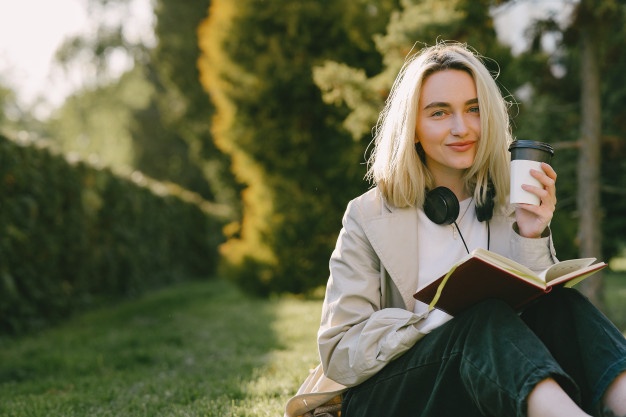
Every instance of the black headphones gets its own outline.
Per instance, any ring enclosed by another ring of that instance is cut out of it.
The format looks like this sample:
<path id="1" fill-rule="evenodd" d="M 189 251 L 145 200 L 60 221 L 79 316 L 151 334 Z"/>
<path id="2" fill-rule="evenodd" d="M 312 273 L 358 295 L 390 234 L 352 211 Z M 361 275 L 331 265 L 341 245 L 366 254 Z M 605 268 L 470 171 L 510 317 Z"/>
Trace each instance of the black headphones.
<path id="1" fill-rule="evenodd" d="M 441 186 L 427 192 L 424 204 L 424 210 L 428 218 L 435 223 L 441 225 L 454 224 L 459 214 L 459 204 L 458 200 L 452 191 L 445 187 Z M 476 217 L 481 222 L 490 220 L 493 215 L 494 205 L 495 189 L 490 179 L 487 186 L 486 199 L 481 205 L 476 205 Z M 415 149 L 422 163 L 426 164 L 426 155 L 420 142 L 415 143 Z"/>
<path id="2" fill-rule="evenodd" d="M 424 205 L 423 209 L 429 219 L 435 223 L 441 225 L 449 225 L 455 222 L 459 214 L 459 201 L 453 192 L 449 189 L 443 186 L 439 186 L 432 190 L 428 191 L 425 197 Z M 487 197 L 484 203 L 476 206 L 476 217 L 481 222 L 488 221 L 493 217 L 495 191 L 492 183 L 489 182 L 487 190 Z"/>
<path id="3" fill-rule="evenodd" d="M 445 187 L 441 186 L 427 192 L 423 207 L 425 213 L 428 218 L 436 224 L 441 225 L 449 225 L 454 224 L 458 231 L 468 252 L 468 248 L 456 222 L 459 214 L 459 201 L 453 192 Z M 493 217 L 495 191 L 493 184 L 489 181 L 487 189 L 487 197 L 484 203 L 476 206 L 476 217 L 480 222 L 487 221 L 488 233 L 488 240 L 487 245 L 489 250 L 490 237 L 489 220 Z"/>

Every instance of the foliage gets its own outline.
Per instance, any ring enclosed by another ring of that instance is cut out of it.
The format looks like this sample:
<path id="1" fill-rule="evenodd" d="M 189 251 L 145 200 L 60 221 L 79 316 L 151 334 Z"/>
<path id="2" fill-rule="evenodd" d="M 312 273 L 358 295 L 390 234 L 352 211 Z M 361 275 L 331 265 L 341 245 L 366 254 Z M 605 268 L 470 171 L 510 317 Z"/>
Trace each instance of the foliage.
<path id="1" fill-rule="evenodd" d="M 531 48 L 519 57 L 520 66 L 528 81 L 527 88 L 528 96 L 520 105 L 516 126 L 518 136 L 529 138 L 534 137 L 554 143 L 557 151 L 553 164 L 559 174 L 557 196 L 559 201 L 556 222 L 560 221 L 561 229 L 569 228 L 570 245 L 562 250 L 558 248 L 561 257 L 579 257 L 578 248 L 577 223 L 579 215 L 577 211 L 576 197 L 579 192 L 577 188 L 577 167 L 574 162 L 578 157 L 577 145 L 581 134 L 581 89 L 580 40 L 581 20 L 601 22 L 592 26 L 595 38 L 602 40 L 595 43 L 601 77 L 602 133 L 601 169 L 602 247 L 603 258 L 609 259 L 617 255 L 624 244 L 626 225 L 622 214 L 626 208 L 626 193 L 622 190 L 626 179 L 626 142 L 623 137 L 626 126 L 626 89 L 622 78 L 626 68 L 626 60 L 621 52 L 626 46 L 626 35 L 623 23 L 626 19 L 626 3 L 622 0 L 610 0 L 586 12 L 576 9 L 572 20 L 563 28 L 551 17 L 536 21 L 531 32 Z M 542 40 L 549 37 L 558 40 L 555 51 L 545 51 Z"/>
<path id="2" fill-rule="evenodd" d="M 39 334 L 15 339 L 0 339 L 0 415 L 8 417 L 34 415 L 53 417 L 92 416 L 203 416 L 228 417 L 280 416 L 287 399 L 318 360 L 314 343 L 322 302 L 283 298 L 263 301 L 245 297 L 232 285 L 223 280 L 184 283 L 151 293 L 132 302 L 126 302 L 77 317 L 62 325 Z"/>
<path id="3" fill-rule="evenodd" d="M 222 214 L 198 197 L 175 186 L 156 183 L 136 172 L 128 177 L 117 175 L 106 169 L 99 169 L 79 160 L 68 163 L 64 157 L 44 147 L 22 144 L 0 137 L 0 193 L 3 197 L 0 213 L 0 332 L 18 332 L 41 326 L 67 316 L 77 310 L 105 300 L 134 295 L 184 277 L 211 275 L 217 263 L 217 247 L 221 242 Z"/>
<path id="4" fill-rule="evenodd" d="M 370 36 L 383 27 L 395 2 L 339 1 L 324 4 L 313 0 L 284 0 L 269 2 L 246 0 L 235 3 L 222 0 L 212 2 L 208 20 L 200 26 L 200 39 L 203 55 L 200 65 L 202 81 L 216 106 L 213 129 L 216 145 L 232 157 L 234 174 L 246 187 L 242 193 L 243 219 L 227 228 L 229 239 L 222 249 L 225 275 L 231 276 L 245 288 L 260 293 L 275 291 L 302 292 L 317 286 L 326 281 L 328 259 L 340 226 L 340 219 L 347 200 L 364 190 L 362 156 L 366 145 L 353 142 L 338 126 L 345 113 L 343 109 L 324 107 L 319 91 L 312 81 L 311 68 L 328 59 L 367 63 L 366 71 L 377 71 L 379 66 Z"/>
<path id="5" fill-rule="evenodd" d="M 73 96 L 50 124 L 46 135 L 71 142 L 86 154 L 98 152 L 102 161 L 137 165 L 157 179 L 174 181 L 204 196 L 232 206 L 237 219 L 224 228 L 229 240 L 221 248 L 223 273 L 257 294 L 275 291 L 305 292 L 326 281 L 328 259 L 340 227 L 340 217 L 348 200 L 365 190 L 363 156 L 371 139 L 370 133 L 393 80 L 405 57 L 423 45 L 447 39 L 466 42 L 494 61 L 487 61 L 511 103 L 515 136 L 550 141 L 558 148 L 554 163 L 559 173 L 558 210 L 552 224 L 560 258 L 577 256 L 576 160 L 580 123 L 580 102 L 578 32 L 575 24 L 563 29 L 552 19 L 537 22 L 531 50 L 514 58 L 507 47 L 498 44 L 489 11 L 494 4 L 516 2 L 497 0 L 338 0 L 330 3 L 311 0 L 220 0 L 179 3 L 174 0 L 155 0 L 156 44 L 153 48 L 128 42 L 120 28 L 102 27 L 97 40 L 73 40 L 58 54 L 67 62 L 91 47 L 97 74 L 111 54 L 125 48 L 135 61 L 135 68 L 117 81 L 108 79 Z M 598 29 L 600 65 L 603 75 L 604 162 L 602 169 L 604 251 L 609 258 L 623 245 L 625 160 L 623 134 L 626 91 L 624 85 L 624 0 L 608 0 L 593 11 L 606 22 Z M 552 53 L 540 47 L 550 35 L 557 39 L 558 48 Z M 104 7 L 129 0 L 87 0 Z"/>
<path id="6" fill-rule="evenodd" d="M 230 159 L 215 147 L 210 129 L 214 107 L 200 83 L 197 61 L 200 54 L 197 30 L 198 26 L 208 13 L 210 0 L 181 3 L 175 0 L 157 0 L 154 6 L 156 20 L 155 33 L 158 43 L 150 51 L 144 67 L 147 79 L 154 85 L 155 91 L 149 107 L 136 113 L 134 129 L 137 168 L 159 179 L 168 179 L 197 191 L 207 199 L 231 206 L 238 211 L 239 201 L 237 196 L 238 186 L 229 170 Z"/>
<path id="7" fill-rule="evenodd" d="M 38 121 L 22 107 L 18 100 L 15 91 L 6 83 L 1 73 L 0 74 L 0 134 L 13 134 L 17 135 L 21 133 L 26 125 L 39 127 Z"/>
<path id="8" fill-rule="evenodd" d="M 0 126 L 4 125 L 8 119 L 6 115 L 7 109 L 11 103 L 15 101 L 15 97 L 13 92 L 9 88 L 5 87 L 0 81 Z"/>
<path id="9" fill-rule="evenodd" d="M 355 140 L 369 140 L 368 134 L 376 122 L 392 84 L 406 57 L 425 46 L 444 40 L 463 42 L 474 48 L 481 54 L 490 58 L 485 64 L 495 73 L 499 73 L 499 66 L 508 66 L 513 60 L 508 48 L 498 43 L 489 11 L 492 2 L 487 0 L 476 1 L 466 0 L 427 0 L 423 1 L 411 0 L 402 0 L 402 8 L 392 13 L 385 33 L 375 36 L 376 47 L 382 56 L 383 70 L 377 74 L 367 77 L 362 67 L 350 67 L 342 63 L 330 61 L 314 69 L 315 82 L 322 89 L 325 102 L 336 105 L 344 104 L 350 109 L 350 113 L 343 123 Z M 513 75 L 503 71 L 499 80 L 506 88 L 515 88 L 519 85 Z"/>
<path id="10" fill-rule="evenodd" d="M 124 167 L 133 166 L 133 139 L 130 129 L 133 122 L 133 111 L 146 107 L 153 93 L 153 88 L 143 77 L 140 71 L 134 70 L 123 75 L 117 82 L 83 89 L 69 97 L 47 122 L 47 134 L 64 153 L 77 153 L 82 159 L 97 158 L 101 163 L 114 167 Z"/>
<path id="11" fill-rule="evenodd" d="M 376 37 L 376 45 L 383 57 L 385 68 L 379 73 L 367 77 L 362 69 L 337 62 L 328 62 L 314 69 L 315 80 L 322 90 L 327 104 L 344 105 L 351 111 L 342 124 L 356 139 L 367 138 L 369 132 L 385 99 L 390 85 L 406 55 L 424 43 L 433 43 L 440 39 L 449 39 L 465 42 L 493 60 L 487 61 L 493 72 L 499 70 L 499 81 L 504 94 L 512 103 L 511 112 L 514 134 L 519 138 L 537 139 L 553 143 L 558 151 L 553 163 L 559 175 L 558 197 L 559 207 L 552 224 L 559 256 L 565 258 L 578 257 L 577 215 L 577 167 L 575 163 L 578 153 L 574 146 L 580 136 L 580 84 L 578 28 L 575 24 L 562 29 L 552 16 L 534 23 L 534 32 L 531 31 L 530 50 L 517 57 L 512 57 L 506 47 L 498 45 L 489 15 L 491 1 L 414 1 L 404 0 L 402 9 L 392 15 L 386 34 Z M 602 93 L 604 134 L 602 174 L 604 251 L 606 258 L 614 256 L 623 243 L 624 224 L 622 213 L 625 205 L 624 192 L 618 184 L 623 184 L 625 179 L 624 164 L 626 147 L 622 138 L 626 91 L 622 81 L 625 68 L 622 53 L 626 37 L 614 35 L 624 32 L 625 4 L 620 0 L 612 0 L 593 10 L 606 23 L 597 27 L 597 36 L 605 40 L 599 43 L 600 62 L 603 79 Z M 556 39 L 559 46 L 554 52 L 546 51 L 543 46 L 546 38 Z M 511 90 L 518 98 L 508 95 Z"/>
<path id="12" fill-rule="evenodd" d="M 103 162 L 116 167 L 131 166 L 156 179 L 172 181 L 199 194 L 206 199 L 237 207 L 237 185 L 228 169 L 229 159 L 214 147 L 210 132 L 210 120 L 213 108 L 207 95 L 201 87 L 196 63 L 199 54 L 196 30 L 199 22 L 207 14 L 209 0 L 182 3 L 171 0 L 154 1 L 156 46 L 145 40 L 129 39 L 127 27 L 134 22 L 119 16 L 132 5 L 132 0 L 84 0 L 95 16 L 101 16 L 92 32 L 69 38 L 57 52 L 57 62 L 69 70 L 78 65 L 86 67 L 93 76 L 61 108 L 50 123 L 47 136 L 60 143 L 64 151 L 97 156 Z M 112 69 L 111 61 L 124 56 L 131 68 L 119 78 Z"/>

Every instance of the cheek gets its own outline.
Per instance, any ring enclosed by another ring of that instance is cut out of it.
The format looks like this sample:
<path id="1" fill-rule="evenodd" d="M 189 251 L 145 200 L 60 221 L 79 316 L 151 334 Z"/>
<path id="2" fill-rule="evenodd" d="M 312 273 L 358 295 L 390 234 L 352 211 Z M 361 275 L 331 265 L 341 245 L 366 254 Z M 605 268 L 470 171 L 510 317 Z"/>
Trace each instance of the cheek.
<path id="1" fill-rule="evenodd" d="M 440 124 L 432 123 L 422 122 L 418 128 L 416 128 L 416 137 L 419 141 L 424 142 L 428 142 L 428 141 L 432 142 L 438 140 L 442 136 L 443 132 Z"/>
<path id="2" fill-rule="evenodd" d="M 479 135 L 480 135 L 481 129 L 481 122 L 479 117 L 472 119 L 471 124 L 473 130 Z"/>
<path id="3" fill-rule="evenodd" d="M 441 149 L 438 142 L 434 142 L 431 138 L 431 140 L 421 140 L 420 143 L 422 148 L 424 152 L 427 156 L 432 158 L 433 157 L 437 158 L 438 157 L 436 156 L 441 154 Z"/>

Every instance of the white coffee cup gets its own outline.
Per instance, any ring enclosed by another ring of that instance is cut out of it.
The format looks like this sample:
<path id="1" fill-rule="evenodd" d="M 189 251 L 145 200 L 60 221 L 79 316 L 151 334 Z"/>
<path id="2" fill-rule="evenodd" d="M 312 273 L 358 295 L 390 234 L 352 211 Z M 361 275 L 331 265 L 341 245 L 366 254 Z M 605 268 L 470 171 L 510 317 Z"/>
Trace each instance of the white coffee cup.
<path id="1" fill-rule="evenodd" d="M 522 184 L 532 185 L 543 189 L 543 185 L 530 174 L 531 169 L 541 170 L 541 162 L 550 163 L 552 157 L 554 153 L 553 147 L 546 143 L 528 140 L 516 140 L 510 145 L 509 150 L 511 153 L 511 172 L 510 195 L 510 201 L 511 205 L 524 204 L 540 205 L 540 200 L 538 196 L 522 189 Z"/>

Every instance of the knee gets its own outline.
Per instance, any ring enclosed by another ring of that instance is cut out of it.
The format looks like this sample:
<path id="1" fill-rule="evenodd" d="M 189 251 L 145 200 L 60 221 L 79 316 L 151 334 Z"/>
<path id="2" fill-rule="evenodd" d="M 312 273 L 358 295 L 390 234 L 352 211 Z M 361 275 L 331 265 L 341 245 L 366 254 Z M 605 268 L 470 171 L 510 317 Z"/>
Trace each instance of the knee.
<path id="1" fill-rule="evenodd" d="M 502 300 L 494 299 L 487 299 L 473 306 L 460 315 L 459 318 L 463 317 L 467 320 L 479 323 L 483 327 L 488 327 L 489 325 L 498 326 L 511 319 L 517 320 L 517 312 Z"/>
<path id="2" fill-rule="evenodd" d="M 577 290 L 573 288 L 561 287 L 557 287 L 549 293 L 549 296 L 557 297 L 561 299 L 568 300 L 586 300 L 588 299 Z"/>
<path id="3" fill-rule="evenodd" d="M 467 310 L 473 313 L 471 314 L 485 315 L 490 316 L 496 313 L 504 314 L 515 313 L 513 309 L 505 302 L 501 300 L 497 299 L 488 299 L 478 303 L 469 309 Z"/>
<path id="4" fill-rule="evenodd" d="M 526 309 L 522 315 L 526 322 L 542 322 L 545 317 L 552 317 L 552 322 L 564 322 L 561 320 L 571 321 L 580 315 L 587 315 L 596 309 L 593 304 L 582 294 L 578 290 L 571 288 L 555 288 L 548 294 L 540 298 Z"/>
<path id="5" fill-rule="evenodd" d="M 572 288 L 559 287 L 550 292 L 544 299 L 544 305 L 550 306 L 553 308 L 564 308 L 568 307 L 577 309 L 583 306 L 591 306 L 591 302 L 581 293 L 577 290 Z"/>

